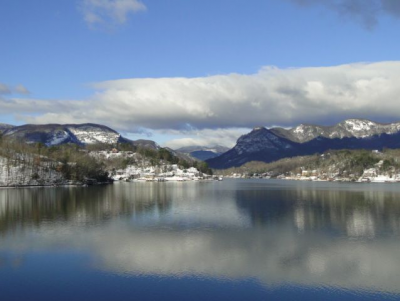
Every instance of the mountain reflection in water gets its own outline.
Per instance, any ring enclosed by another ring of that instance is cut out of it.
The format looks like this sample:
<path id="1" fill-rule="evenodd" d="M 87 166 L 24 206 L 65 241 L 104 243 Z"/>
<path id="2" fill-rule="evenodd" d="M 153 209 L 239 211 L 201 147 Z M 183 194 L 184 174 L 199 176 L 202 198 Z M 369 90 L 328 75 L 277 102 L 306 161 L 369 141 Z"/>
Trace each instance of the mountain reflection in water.
<path id="1" fill-rule="evenodd" d="M 33 252 L 58 252 L 66 250 L 88 254 L 90 269 L 124 276 L 198 277 L 208 279 L 230 279 L 236 281 L 255 279 L 266 288 L 294 285 L 322 289 L 328 287 L 348 290 L 387 293 L 394 298 L 400 291 L 400 231 L 400 186 L 394 185 L 314 183 L 255 180 L 227 180 L 223 182 L 201 183 L 118 183 L 110 186 L 82 188 L 12 189 L 0 190 L 0 272 L 4 265 L 16 265 L 23 274 L 26 257 Z"/>

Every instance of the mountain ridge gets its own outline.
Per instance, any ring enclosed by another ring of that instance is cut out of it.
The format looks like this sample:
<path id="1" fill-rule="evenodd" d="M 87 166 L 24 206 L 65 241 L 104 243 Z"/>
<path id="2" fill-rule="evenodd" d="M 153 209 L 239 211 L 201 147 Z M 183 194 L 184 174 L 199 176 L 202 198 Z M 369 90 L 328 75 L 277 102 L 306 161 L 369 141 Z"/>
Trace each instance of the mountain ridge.
<path id="1" fill-rule="evenodd" d="M 293 141 L 302 143 L 307 142 L 318 137 L 332 138 L 339 138 L 352 137 L 363 138 L 384 133 L 388 134 L 392 134 L 400 131 L 400 122 L 386 123 L 380 123 L 365 119 L 348 119 L 331 126 L 325 126 L 310 124 L 301 124 L 290 129 L 286 129 L 278 127 L 269 129 L 275 134 Z"/>
<path id="2" fill-rule="evenodd" d="M 184 154 L 196 159 L 203 161 L 213 158 L 217 157 L 222 154 L 229 150 L 229 148 L 223 146 L 217 145 L 212 147 L 204 146 L 190 146 L 182 147 L 176 150 L 176 151 Z"/>
<path id="3" fill-rule="evenodd" d="M 310 125 L 304 130 L 304 125 L 300 125 L 291 129 L 286 130 L 281 128 L 276 128 L 268 129 L 264 127 L 259 127 L 255 128 L 249 133 L 240 137 L 237 141 L 236 145 L 229 151 L 215 158 L 207 160 L 211 168 L 221 169 L 240 166 L 248 162 L 253 161 L 272 162 L 280 159 L 289 157 L 309 155 L 323 152 L 330 149 L 369 149 L 400 148 L 400 123 L 379 124 L 365 119 L 349 119 L 332 126 L 318 126 Z M 300 126 L 303 131 L 298 130 Z"/>
<path id="4" fill-rule="evenodd" d="M 72 143 L 80 145 L 101 144 L 106 144 L 129 143 L 135 146 L 154 149 L 158 149 L 160 147 L 154 141 L 141 139 L 135 141 L 124 137 L 121 134 L 109 127 L 104 125 L 92 123 L 74 124 L 55 124 L 28 124 L 17 126 L 5 125 L 2 135 L 13 139 L 25 141 L 28 143 L 42 143 L 48 146 L 54 146 L 68 143 Z M 2 128 L 0 124 L 0 132 Z"/>
<path id="5" fill-rule="evenodd" d="M 12 125 L 3 123 L 0 123 L 0 134 L 1 134 L 6 130 L 11 128 L 15 126 Z"/>

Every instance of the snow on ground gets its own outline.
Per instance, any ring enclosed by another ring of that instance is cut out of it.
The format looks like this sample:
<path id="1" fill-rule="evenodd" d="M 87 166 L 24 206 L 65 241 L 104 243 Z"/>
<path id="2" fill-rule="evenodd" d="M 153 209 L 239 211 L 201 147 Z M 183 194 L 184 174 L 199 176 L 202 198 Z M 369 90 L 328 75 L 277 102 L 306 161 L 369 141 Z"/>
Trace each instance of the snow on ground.
<path id="1" fill-rule="evenodd" d="M 32 162 L 27 162 L 34 159 L 25 156 L 23 160 L 16 161 L 5 158 L 0 156 L 0 186 L 14 186 L 37 185 L 50 185 L 63 182 L 62 174 L 58 172 L 52 168 L 49 162 L 34 163 Z"/>
<path id="2" fill-rule="evenodd" d="M 196 168 L 192 167 L 185 169 L 175 164 L 168 164 L 160 162 L 159 164 L 155 165 L 151 164 L 151 162 L 140 154 L 129 151 L 121 151 L 117 152 L 107 151 L 92 151 L 89 155 L 95 158 L 104 160 L 123 159 L 131 158 L 134 162 L 134 164 L 129 164 L 126 168 L 117 170 L 110 170 L 109 173 L 115 181 L 133 179 L 147 181 L 163 179 L 162 180 L 182 181 L 197 180 L 208 177 L 208 175 L 203 174 Z"/>

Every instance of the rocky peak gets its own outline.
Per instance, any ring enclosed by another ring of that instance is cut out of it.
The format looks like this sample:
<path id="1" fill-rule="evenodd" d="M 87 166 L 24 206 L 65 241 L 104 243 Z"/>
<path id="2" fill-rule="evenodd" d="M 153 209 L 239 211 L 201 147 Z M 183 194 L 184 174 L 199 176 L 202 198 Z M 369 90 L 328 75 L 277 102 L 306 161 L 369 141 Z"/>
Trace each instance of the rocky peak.
<path id="1" fill-rule="evenodd" d="M 258 127 L 254 129 L 248 134 L 244 135 L 239 138 L 235 147 L 236 151 L 240 154 L 245 152 L 248 153 L 252 153 L 260 151 L 266 149 L 272 149 L 277 150 L 281 148 L 290 148 L 290 144 L 286 140 L 282 139 L 269 130 L 264 127 Z"/>
<path id="2" fill-rule="evenodd" d="M 272 128 L 271 131 L 277 135 L 295 142 L 304 143 L 312 140 L 318 137 L 323 137 L 332 139 L 337 138 L 351 137 L 364 138 L 382 134 L 392 134 L 400 131 L 400 123 L 384 124 L 377 123 L 366 119 L 348 119 L 332 126 L 324 126 L 301 124 L 298 126 L 290 129 L 276 128 Z"/>

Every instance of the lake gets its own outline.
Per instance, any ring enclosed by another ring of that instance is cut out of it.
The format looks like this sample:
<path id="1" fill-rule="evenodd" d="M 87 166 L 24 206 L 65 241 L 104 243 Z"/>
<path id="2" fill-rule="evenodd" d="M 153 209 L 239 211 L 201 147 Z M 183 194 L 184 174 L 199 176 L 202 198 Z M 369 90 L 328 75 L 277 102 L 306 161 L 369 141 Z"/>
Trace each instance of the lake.
<path id="1" fill-rule="evenodd" d="M 54 301 L 73 300 L 400 300 L 400 184 L 361 184 L 267 180 L 227 180 L 220 182 L 147 183 L 117 183 L 108 186 L 8 189 L 0 190 L 0 300 L 50 300 Z"/>

